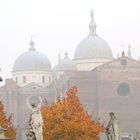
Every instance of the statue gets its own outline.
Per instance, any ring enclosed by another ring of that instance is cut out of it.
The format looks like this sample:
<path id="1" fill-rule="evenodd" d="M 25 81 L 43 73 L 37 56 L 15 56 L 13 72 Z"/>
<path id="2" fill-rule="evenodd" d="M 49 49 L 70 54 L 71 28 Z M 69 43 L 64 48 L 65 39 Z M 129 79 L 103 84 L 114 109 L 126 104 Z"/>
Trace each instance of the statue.
<path id="1" fill-rule="evenodd" d="M 43 140 L 42 129 L 43 121 L 41 113 L 39 107 L 38 107 L 34 104 L 32 104 L 32 111 L 30 115 L 29 127 L 26 133 L 27 138 L 29 138 L 26 140 Z"/>
<path id="2" fill-rule="evenodd" d="M 140 140 L 140 137 L 139 132 L 136 132 L 136 136 L 134 140 Z"/>
<path id="3" fill-rule="evenodd" d="M 120 140 L 120 135 L 119 122 L 117 118 L 115 116 L 113 112 L 111 112 L 110 115 L 110 120 L 106 128 L 106 132 L 107 138 L 109 140 Z"/>
<path id="4" fill-rule="evenodd" d="M 94 12 L 92 8 L 91 12 L 91 16 L 90 14 L 91 18 L 92 23 L 94 20 Z"/>

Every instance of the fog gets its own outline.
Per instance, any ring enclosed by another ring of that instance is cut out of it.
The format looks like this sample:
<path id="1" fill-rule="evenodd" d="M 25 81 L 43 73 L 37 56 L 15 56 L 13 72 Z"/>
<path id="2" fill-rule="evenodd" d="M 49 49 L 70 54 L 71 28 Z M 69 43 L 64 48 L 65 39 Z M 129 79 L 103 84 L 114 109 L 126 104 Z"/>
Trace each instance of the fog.
<path id="1" fill-rule="evenodd" d="M 127 48 L 129 44 L 131 45 L 132 55 L 136 60 L 140 55 L 140 15 L 139 0 L 87 0 L 58 0 L 60 1 L 54 0 L 0 0 L 0 46 L 1 50 L 0 61 L 1 74 L 3 78 L 11 77 L 11 73 L 13 64 L 17 57 L 22 53 L 28 50 L 31 33 L 33 35 L 33 39 L 35 42 L 35 46 L 38 51 L 42 52 L 47 55 L 51 62 L 53 66 L 57 64 L 57 56 L 59 52 L 63 58 L 65 51 L 67 51 L 72 59 L 73 58 L 76 47 L 81 40 L 88 35 L 88 27 L 90 20 L 90 10 L 93 9 L 94 13 L 95 21 L 97 25 L 97 34 L 108 42 L 113 52 L 114 57 L 116 57 L 118 52 L 125 50 L 127 53 Z"/>

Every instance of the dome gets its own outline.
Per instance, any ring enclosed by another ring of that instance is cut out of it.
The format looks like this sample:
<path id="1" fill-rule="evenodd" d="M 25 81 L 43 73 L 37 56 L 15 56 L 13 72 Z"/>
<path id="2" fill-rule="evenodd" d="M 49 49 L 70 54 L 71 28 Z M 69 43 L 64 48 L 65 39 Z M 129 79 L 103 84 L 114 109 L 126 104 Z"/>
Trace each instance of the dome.
<path id="1" fill-rule="evenodd" d="M 76 49 L 75 54 L 75 59 L 79 59 L 94 58 L 112 58 L 112 53 L 111 49 L 107 43 L 107 42 L 97 35 L 90 35 L 88 36 L 80 42 Z"/>
<path id="2" fill-rule="evenodd" d="M 91 12 L 91 21 L 89 25 L 89 35 L 80 42 L 76 49 L 75 54 L 75 59 L 86 59 L 103 58 L 108 59 L 112 58 L 112 52 L 110 47 L 105 40 L 104 40 L 96 34 L 96 28 L 97 26 L 94 20 L 93 9 Z"/>
<path id="3" fill-rule="evenodd" d="M 30 45 L 29 51 L 26 52 L 20 55 L 16 60 L 13 67 L 13 72 L 22 71 L 50 71 L 51 69 L 51 64 L 48 58 L 43 54 L 37 51 L 36 50 L 34 47 L 34 42 L 32 41 L 31 40 Z"/>
<path id="4" fill-rule="evenodd" d="M 75 63 L 70 59 L 67 53 L 65 53 L 65 57 L 62 59 L 59 58 L 59 63 L 58 64 L 54 69 L 54 71 L 73 71 L 77 70 Z"/>

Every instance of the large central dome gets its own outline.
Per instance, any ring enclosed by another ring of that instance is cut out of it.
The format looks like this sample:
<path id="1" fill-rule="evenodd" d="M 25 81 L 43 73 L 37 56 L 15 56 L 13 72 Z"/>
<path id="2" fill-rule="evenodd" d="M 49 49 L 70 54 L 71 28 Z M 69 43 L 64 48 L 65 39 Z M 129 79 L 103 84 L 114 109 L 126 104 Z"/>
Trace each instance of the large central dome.
<path id="1" fill-rule="evenodd" d="M 82 40 L 77 47 L 75 53 L 75 59 L 81 59 L 96 58 L 112 58 L 112 52 L 108 44 L 107 43 L 107 42 L 97 35 L 89 35 L 89 36 Z"/>
<path id="2" fill-rule="evenodd" d="M 95 21 L 94 23 L 93 10 L 91 13 L 91 21 L 89 25 L 89 35 L 80 42 L 77 47 L 75 53 L 75 59 L 93 59 L 97 58 L 98 59 L 102 58 L 105 59 L 103 58 L 107 59 L 105 58 L 109 59 L 112 58 L 112 52 L 110 47 L 105 40 L 104 40 L 96 34 L 96 26 L 97 28 Z"/>
<path id="3" fill-rule="evenodd" d="M 31 40 L 30 45 L 29 51 L 26 52 L 20 55 L 16 60 L 13 67 L 13 72 L 24 71 L 50 71 L 51 69 L 51 64 L 48 58 L 43 54 L 35 50 L 34 46 L 34 42 L 32 41 Z"/>

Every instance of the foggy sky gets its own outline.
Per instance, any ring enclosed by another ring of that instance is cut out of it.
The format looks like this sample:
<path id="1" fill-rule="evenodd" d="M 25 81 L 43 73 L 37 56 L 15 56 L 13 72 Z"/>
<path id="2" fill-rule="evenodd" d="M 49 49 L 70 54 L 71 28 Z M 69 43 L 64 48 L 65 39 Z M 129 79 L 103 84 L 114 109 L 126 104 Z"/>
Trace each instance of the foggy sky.
<path id="1" fill-rule="evenodd" d="M 57 64 L 57 56 L 59 52 L 63 58 L 65 51 L 67 51 L 72 59 L 73 58 L 76 47 L 81 40 L 88 35 L 89 31 L 88 27 L 90 20 L 90 10 L 93 9 L 94 13 L 95 21 L 97 25 L 97 34 L 101 37 L 108 42 L 113 52 L 114 57 L 116 57 L 118 52 L 121 52 L 123 49 L 127 51 L 128 44 L 131 44 L 132 49 L 132 55 L 136 60 L 140 55 L 140 4 L 139 0 L 0 0 L 0 46 L 1 50 L 0 61 L 1 74 L 3 78 L 11 77 L 11 73 L 14 62 L 19 55 L 24 52 L 28 50 L 30 38 L 31 34 L 33 34 L 33 39 L 35 42 L 35 46 L 38 51 L 42 52 L 47 55 L 51 62 L 53 66 Z"/>

